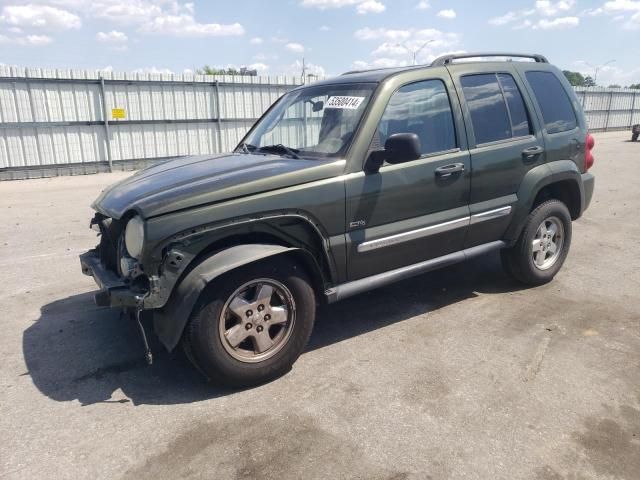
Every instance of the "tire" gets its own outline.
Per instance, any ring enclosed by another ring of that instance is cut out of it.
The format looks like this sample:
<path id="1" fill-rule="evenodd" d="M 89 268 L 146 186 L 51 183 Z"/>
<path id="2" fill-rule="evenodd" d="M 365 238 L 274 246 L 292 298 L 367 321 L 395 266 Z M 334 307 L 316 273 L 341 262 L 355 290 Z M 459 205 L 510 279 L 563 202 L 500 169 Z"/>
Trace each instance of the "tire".
<path id="1" fill-rule="evenodd" d="M 234 270 L 208 285 L 192 315 L 183 336 L 183 346 L 188 358 L 210 381 L 234 387 L 246 387 L 264 383 L 281 376 L 289 371 L 306 346 L 314 325 L 316 308 L 315 295 L 308 276 L 301 267 L 289 259 L 281 256 Z M 230 339 L 238 340 L 244 336 L 244 340 L 234 347 Z M 271 339 L 273 345 L 265 349 Z M 269 288 L 274 292 L 268 297 Z M 264 298 L 259 300 L 261 292 Z"/>
<path id="2" fill-rule="evenodd" d="M 570 214 L 565 204 L 555 199 L 544 202 L 530 213 L 519 238 L 514 247 L 501 250 L 501 256 L 503 267 L 508 274 L 519 282 L 533 286 L 540 285 L 550 282 L 561 268 L 568 254 L 570 248 L 572 232 L 572 222 Z M 547 236 L 543 238 L 541 236 L 545 231 Z M 544 232 L 541 226 L 545 221 Z"/>

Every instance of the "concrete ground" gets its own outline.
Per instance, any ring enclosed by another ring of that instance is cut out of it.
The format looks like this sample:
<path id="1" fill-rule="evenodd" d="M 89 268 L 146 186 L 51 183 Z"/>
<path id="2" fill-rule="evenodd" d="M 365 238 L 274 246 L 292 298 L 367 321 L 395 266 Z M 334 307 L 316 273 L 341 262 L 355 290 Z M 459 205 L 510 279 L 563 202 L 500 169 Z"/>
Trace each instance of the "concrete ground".
<path id="1" fill-rule="evenodd" d="M 574 225 L 573 247 L 564 268 L 550 285 L 527 290 L 513 283 L 501 272 L 497 255 L 442 270 L 322 308 L 308 349 L 287 376 L 259 388 L 233 391 L 206 384 L 179 353 L 167 354 L 155 342 L 156 362 L 151 368 L 143 365 L 140 342 L 133 324 L 92 303 L 93 280 L 80 274 L 77 254 L 97 243 L 89 227 L 90 204 L 102 187 L 128 174 L 110 174 L 0 183 L 0 478 L 251 479 L 601 479 L 640 479 L 640 144 L 629 143 L 627 133 L 596 134 L 596 192 L 590 210 Z"/>

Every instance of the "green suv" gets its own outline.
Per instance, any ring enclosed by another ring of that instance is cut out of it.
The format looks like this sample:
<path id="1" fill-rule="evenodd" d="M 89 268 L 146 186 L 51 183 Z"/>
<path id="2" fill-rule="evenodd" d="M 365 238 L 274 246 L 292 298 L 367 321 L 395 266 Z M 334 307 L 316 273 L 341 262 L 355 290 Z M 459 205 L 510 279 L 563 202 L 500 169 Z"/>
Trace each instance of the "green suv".
<path id="1" fill-rule="evenodd" d="M 141 313 L 152 316 L 155 333 L 170 352 L 181 343 L 190 359 L 211 380 L 233 385 L 250 385 L 267 381 L 287 372 L 303 350 L 312 332 L 317 303 L 331 302 L 498 249 L 505 269 L 517 281 L 534 286 L 551 281 L 570 252 L 572 221 L 580 217 L 590 202 L 594 188 L 592 142 L 579 101 L 561 72 L 541 55 L 483 53 L 439 57 L 429 66 L 349 72 L 341 76 L 295 89 L 282 96 L 255 124 L 231 154 L 181 157 L 152 166 L 104 190 L 92 206 L 97 211 L 90 225 L 100 232 L 100 245 L 81 256 L 82 272 L 93 276 L 101 290 L 95 297 L 96 304 L 126 309 L 140 324 Z"/>

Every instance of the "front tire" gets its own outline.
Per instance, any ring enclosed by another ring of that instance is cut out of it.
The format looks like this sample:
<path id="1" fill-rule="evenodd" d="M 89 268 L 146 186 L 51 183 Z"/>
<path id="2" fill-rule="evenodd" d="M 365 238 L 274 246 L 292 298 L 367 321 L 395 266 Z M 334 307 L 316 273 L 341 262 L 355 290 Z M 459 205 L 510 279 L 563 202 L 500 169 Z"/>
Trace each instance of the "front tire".
<path id="1" fill-rule="evenodd" d="M 202 294 L 202 300 L 196 308 L 187 327 L 183 339 L 184 346 L 189 358 L 202 373 L 212 381 L 236 387 L 251 386 L 267 382 L 288 372 L 305 347 L 313 328 L 316 306 L 314 293 L 309 278 L 301 267 L 286 257 L 278 257 L 235 270 L 214 281 Z"/>
<path id="2" fill-rule="evenodd" d="M 561 268 L 568 254 L 570 246 L 572 233 L 572 222 L 570 214 L 565 204 L 560 201 L 554 199 L 544 202 L 530 213 L 517 243 L 512 247 L 501 251 L 502 264 L 506 272 L 519 282 L 530 285 L 540 285 L 550 282 Z"/>

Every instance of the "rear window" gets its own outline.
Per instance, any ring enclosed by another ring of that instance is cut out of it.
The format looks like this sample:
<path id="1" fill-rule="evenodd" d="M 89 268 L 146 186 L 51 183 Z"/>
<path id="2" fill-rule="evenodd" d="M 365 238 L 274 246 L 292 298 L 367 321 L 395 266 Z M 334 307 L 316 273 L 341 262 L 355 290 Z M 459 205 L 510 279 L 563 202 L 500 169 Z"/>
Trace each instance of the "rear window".
<path id="1" fill-rule="evenodd" d="M 550 72 L 528 71 L 525 76 L 531 86 L 541 110 L 546 129 L 549 134 L 572 130 L 577 127 L 577 119 L 569 97 L 561 83 L 555 75 Z"/>
<path id="2" fill-rule="evenodd" d="M 512 76 L 508 74 L 491 74 L 468 75 L 461 78 L 461 82 L 464 96 L 471 115 L 476 144 L 482 144 L 529 135 L 531 131 L 527 113 L 522 96 Z"/>

